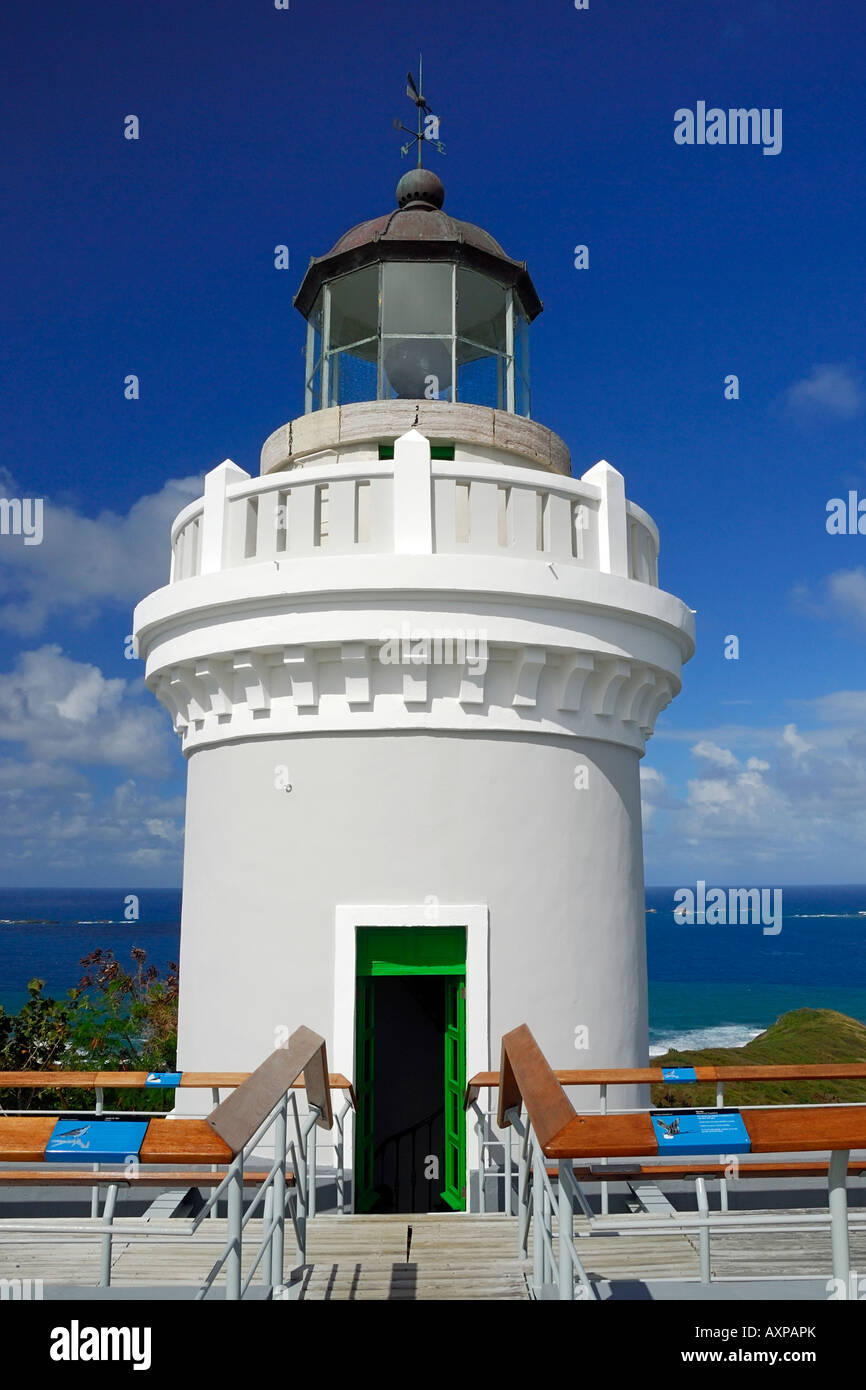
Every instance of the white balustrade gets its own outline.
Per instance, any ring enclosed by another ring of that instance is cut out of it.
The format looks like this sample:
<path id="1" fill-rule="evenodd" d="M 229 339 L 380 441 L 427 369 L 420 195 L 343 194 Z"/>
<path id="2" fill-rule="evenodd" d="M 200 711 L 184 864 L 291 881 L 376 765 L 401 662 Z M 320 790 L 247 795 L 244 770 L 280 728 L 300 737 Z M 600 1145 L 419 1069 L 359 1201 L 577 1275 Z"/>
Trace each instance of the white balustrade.
<path id="1" fill-rule="evenodd" d="M 174 522 L 171 582 L 238 566 L 308 557 L 364 553 L 461 554 L 499 556 L 601 570 L 657 587 L 658 536 L 650 517 L 625 499 L 621 476 L 606 463 L 599 463 L 578 481 L 518 466 L 430 462 L 423 436 L 406 437 L 395 461 L 350 468 L 323 464 L 253 480 L 229 460 L 207 476 L 204 498 L 188 506 Z"/>

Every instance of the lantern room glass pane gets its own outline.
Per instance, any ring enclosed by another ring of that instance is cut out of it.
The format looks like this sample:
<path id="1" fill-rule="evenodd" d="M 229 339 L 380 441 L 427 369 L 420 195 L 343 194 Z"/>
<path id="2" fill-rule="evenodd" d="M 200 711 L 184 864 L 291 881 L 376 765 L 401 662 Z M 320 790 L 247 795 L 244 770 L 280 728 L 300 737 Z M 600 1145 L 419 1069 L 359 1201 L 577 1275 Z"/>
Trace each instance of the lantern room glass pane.
<path id="1" fill-rule="evenodd" d="M 453 330 L 452 315 L 452 267 L 450 263 L 428 264 L 416 262 L 387 262 L 383 268 L 382 332 L 387 335 L 412 336 L 426 334 L 451 334 Z"/>
<path id="2" fill-rule="evenodd" d="M 377 396 L 377 339 L 371 339 L 364 343 L 356 345 L 351 351 L 331 353 L 329 360 L 329 383 L 330 405 L 357 403 L 375 400 Z"/>
<path id="3" fill-rule="evenodd" d="M 376 336 L 378 329 L 379 305 L 379 267 L 374 265 L 338 278 L 330 283 L 330 324 L 329 349 L 343 347 Z"/>
<path id="4" fill-rule="evenodd" d="M 457 399 L 461 402 L 486 406 L 496 409 L 505 409 L 506 358 L 501 354 L 480 352 L 476 347 L 458 341 L 458 386 Z"/>
<path id="5" fill-rule="evenodd" d="M 386 395 L 406 399 L 452 399 L 452 342 L 450 338 L 420 337 L 385 337 L 383 341 L 383 370 Z"/>
<path id="6" fill-rule="evenodd" d="M 458 267 L 456 287 L 457 296 L 456 315 L 458 337 L 470 341 L 498 352 L 506 352 L 506 290 L 502 285 L 477 272 Z"/>

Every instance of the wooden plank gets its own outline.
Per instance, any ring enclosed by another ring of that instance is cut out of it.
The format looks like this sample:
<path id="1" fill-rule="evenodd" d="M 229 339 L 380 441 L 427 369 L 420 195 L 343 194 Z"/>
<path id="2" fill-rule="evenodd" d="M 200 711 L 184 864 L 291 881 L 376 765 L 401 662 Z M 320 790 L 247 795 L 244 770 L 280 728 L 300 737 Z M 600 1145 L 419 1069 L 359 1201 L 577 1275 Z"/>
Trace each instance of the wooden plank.
<path id="1" fill-rule="evenodd" d="M 142 1163 L 162 1164 L 185 1163 L 229 1163 L 234 1155 L 232 1150 L 205 1120 L 161 1119 L 151 1119 L 139 1152 L 139 1158 Z"/>
<path id="2" fill-rule="evenodd" d="M 0 1071 L 0 1089 L 28 1089 L 46 1087 L 92 1089 L 97 1086 L 108 1088 L 144 1088 L 151 1073 L 144 1071 L 117 1072 L 105 1071 Z M 234 1088 L 239 1086 L 253 1073 L 247 1072 L 181 1072 L 180 1088 Z M 352 1083 L 343 1073 L 330 1073 L 328 1083 L 331 1089 L 338 1089 L 353 1093 Z M 298 1078 L 294 1084 L 295 1088 L 304 1089 L 303 1078 Z M 162 1089 L 155 1086 L 148 1089 Z"/>
<path id="3" fill-rule="evenodd" d="M 100 1083 L 96 1082 L 97 1073 L 93 1071 L 63 1071 L 58 1069 L 47 1071 L 0 1071 L 0 1089 L 24 1089 L 42 1087 L 79 1087 L 88 1088 Z"/>
<path id="4" fill-rule="evenodd" d="M 0 1162 L 39 1162 L 43 1160 L 45 1148 L 56 1124 L 56 1117 L 0 1117 Z"/>
<path id="5" fill-rule="evenodd" d="M 575 1168 L 575 1176 L 579 1182 L 628 1181 L 640 1178 L 651 1178 L 655 1180 L 683 1180 L 701 1176 L 720 1179 L 730 1173 L 730 1160 L 726 1163 L 714 1163 L 678 1165 L 642 1164 L 621 1166 L 601 1165 L 595 1167 Z M 821 1178 L 827 1176 L 829 1165 L 827 1161 L 767 1163 L 752 1163 L 745 1155 L 737 1168 L 737 1178 Z M 848 1165 L 848 1177 L 866 1176 L 866 1160 L 851 1160 Z M 549 1176 L 556 1177 L 558 1170 L 554 1165 L 548 1169 Z"/>
<path id="6" fill-rule="evenodd" d="M 774 1153 L 841 1150 L 866 1148 L 866 1106 L 840 1106 L 829 1107 L 748 1109 L 741 1112 L 750 1139 L 752 1152 Z M 551 1158 L 631 1157 L 655 1152 L 657 1145 L 649 1114 L 633 1113 L 622 1115 L 596 1116 L 577 1116 L 549 1141 L 539 1140 L 546 1155 Z"/>
<path id="7" fill-rule="evenodd" d="M 746 1110 L 742 1113 L 751 1142 L 752 1152 L 778 1153 L 789 1151 L 818 1151 L 866 1148 L 866 1106 L 836 1106 L 789 1109 L 780 1107 Z"/>
<path id="8" fill-rule="evenodd" d="M 113 1185 L 125 1186 L 170 1187 L 182 1185 L 190 1187 L 218 1186 L 225 1176 L 225 1166 L 218 1172 L 200 1170 L 193 1167 L 175 1170 L 116 1172 L 101 1168 L 97 1174 L 90 1169 L 69 1170 L 53 1163 L 36 1170 L 8 1170 L 0 1168 L 0 1186 L 69 1187 L 87 1187 Z M 244 1171 L 244 1186 L 259 1186 L 269 1176 L 266 1171 Z M 286 1183 L 294 1186 L 295 1178 L 291 1170 L 286 1171 Z"/>
<path id="9" fill-rule="evenodd" d="M 189 1072 L 183 1071 L 181 1077 L 180 1088 L 236 1088 L 249 1078 L 250 1072 Z"/>
<path id="10" fill-rule="evenodd" d="M 626 1115 L 591 1116 L 577 1115 L 546 1144 L 542 1142 L 542 1149 L 548 1158 L 569 1158 L 633 1157 L 640 1155 L 651 1155 L 656 1152 L 657 1146 L 654 1129 L 648 1114 L 625 1114 Z"/>
<path id="11" fill-rule="evenodd" d="M 695 1070 L 697 1082 L 724 1081 L 805 1080 L 847 1080 L 866 1079 L 866 1063 L 821 1063 L 804 1065 L 697 1066 Z M 616 1084 L 661 1084 L 665 1080 L 661 1067 L 590 1069 L 556 1069 L 553 1073 L 562 1086 Z M 467 1084 L 473 1089 L 499 1086 L 499 1073 L 494 1071 L 477 1072 Z"/>
<path id="12" fill-rule="evenodd" d="M 713 1068 L 716 1079 L 739 1081 L 764 1080 L 851 1079 L 866 1079 L 866 1063 L 848 1064 L 768 1065 L 738 1067 L 719 1066 Z"/>

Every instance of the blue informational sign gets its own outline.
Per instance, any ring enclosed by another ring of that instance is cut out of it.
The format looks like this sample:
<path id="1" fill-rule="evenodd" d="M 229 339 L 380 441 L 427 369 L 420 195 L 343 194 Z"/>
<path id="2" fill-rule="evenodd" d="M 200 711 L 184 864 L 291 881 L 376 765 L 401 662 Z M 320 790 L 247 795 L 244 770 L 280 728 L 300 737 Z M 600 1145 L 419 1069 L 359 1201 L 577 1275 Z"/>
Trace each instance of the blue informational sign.
<path id="1" fill-rule="evenodd" d="M 181 1072 L 152 1072 L 147 1075 L 145 1087 L 166 1087 L 175 1088 L 180 1085 L 182 1074 Z"/>
<path id="2" fill-rule="evenodd" d="M 57 1121 L 47 1144 L 44 1155 L 46 1161 L 65 1161 L 121 1162 L 131 1157 L 137 1157 L 148 1126 L 148 1121 L 133 1122 L 96 1119 L 89 1121 L 78 1119 Z"/>
<path id="3" fill-rule="evenodd" d="M 673 1082 L 694 1082 L 697 1080 L 695 1068 L 686 1066 L 684 1067 L 663 1067 L 662 1072 L 663 1080 Z"/>
<path id="4" fill-rule="evenodd" d="M 735 1110 L 711 1109 L 683 1112 L 664 1111 L 651 1114 L 659 1155 L 709 1154 L 720 1155 L 750 1152 L 750 1139 L 740 1112 Z"/>

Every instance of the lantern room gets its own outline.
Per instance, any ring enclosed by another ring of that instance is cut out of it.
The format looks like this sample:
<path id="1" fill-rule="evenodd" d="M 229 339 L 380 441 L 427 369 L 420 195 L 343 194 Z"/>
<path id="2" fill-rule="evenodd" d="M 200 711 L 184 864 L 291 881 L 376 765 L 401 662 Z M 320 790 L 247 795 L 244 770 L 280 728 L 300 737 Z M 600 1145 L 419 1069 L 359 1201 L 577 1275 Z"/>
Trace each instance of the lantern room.
<path id="1" fill-rule="evenodd" d="M 327 255 L 312 259 L 294 302 L 307 322 L 305 389 L 305 412 L 372 400 L 423 399 L 476 404 L 530 416 L 529 325 L 543 309 L 524 262 L 514 261 L 484 229 L 452 218 L 442 210 L 445 189 L 433 171 L 418 167 L 404 175 L 397 187 L 397 208 L 385 215 L 358 225 L 342 236 Z"/>

